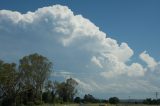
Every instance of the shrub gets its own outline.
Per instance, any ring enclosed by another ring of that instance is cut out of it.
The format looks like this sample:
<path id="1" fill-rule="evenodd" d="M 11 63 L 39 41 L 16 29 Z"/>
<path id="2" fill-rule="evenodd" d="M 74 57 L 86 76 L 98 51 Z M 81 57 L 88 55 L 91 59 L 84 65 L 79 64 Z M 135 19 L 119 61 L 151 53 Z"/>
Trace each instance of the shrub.
<path id="1" fill-rule="evenodd" d="M 109 103 L 111 104 L 115 104 L 119 103 L 119 98 L 115 97 L 111 97 L 110 99 L 109 97 Z"/>
<path id="2" fill-rule="evenodd" d="M 43 102 L 39 100 L 35 100 L 34 104 L 35 102 L 35 105 L 39 105 L 43 104 Z"/>
<path id="3" fill-rule="evenodd" d="M 27 102 L 27 106 L 34 106 L 34 102 Z"/>

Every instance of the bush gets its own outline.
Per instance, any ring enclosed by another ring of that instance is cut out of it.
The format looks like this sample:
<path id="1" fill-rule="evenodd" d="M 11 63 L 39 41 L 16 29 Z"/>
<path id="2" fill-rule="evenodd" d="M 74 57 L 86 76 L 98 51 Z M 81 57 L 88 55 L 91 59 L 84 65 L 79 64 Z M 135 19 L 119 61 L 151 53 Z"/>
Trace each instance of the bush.
<path id="1" fill-rule="evenodd" d="M 51 92 L 44 92 L 42 95 L 42 100 L 46 103 L 53 103 L 53 99 L 54 99 L 52 96 Z"/>
<path id="2" fill-rule="evenodd" d="M 119 98 L 115 97 L 111 97 L 110 99 L 109 97 L 109 103 L 111 104 L 115 104 L 119 103 Z"/>
<path id="3" fill-rule="evenodd" d="M 12 106 L 13 104 L 13 100 L 10 98 L 4 98 L 2 101 L 2 106 Z"/>
<path id="4" fill-rule="evenodd" d="M 75 103 L 80 103 L 81 102 L 81 98 L 80 97 L 76 97 L 74 100 Z"/>
<path id="5" fill-rule="evenodd" d="M 35 105 L 39 105 L 43 104 L 43 102 L 39 100 L 35 100 L 34 104 L 35 102 Z"/>
<path id="6" fill-rule="evenodd" d="M 26 106 L 23 104 L 19 104 L 17 105 L 16 103 L 16 106 Z"/>
<path id="7" fill-rule="evenodd" d="M 34 106 L 34 102 L 27 102 L 27 106 Z"/>

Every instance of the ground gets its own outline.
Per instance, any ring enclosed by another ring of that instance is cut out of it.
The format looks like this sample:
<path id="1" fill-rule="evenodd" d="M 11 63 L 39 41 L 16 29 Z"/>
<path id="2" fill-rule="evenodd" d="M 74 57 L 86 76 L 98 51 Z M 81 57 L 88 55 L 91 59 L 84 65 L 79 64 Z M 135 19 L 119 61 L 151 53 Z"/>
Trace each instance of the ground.
<path id="1" fill-rule="evenodd" d="M 76 104 L 66 104 L 68 105 L 62 104 L 54 104 L 56 105 L 50 104 L 45 104 L 40 106 L 99 106 L 99 104 L 86 104 L 82 105 Z M 121 104 L 115 105 L 107 104 L 109 105 L 106 104 L 105 106 L 160 106 L 160 105 L 150 105 L 136 104 Z"/>

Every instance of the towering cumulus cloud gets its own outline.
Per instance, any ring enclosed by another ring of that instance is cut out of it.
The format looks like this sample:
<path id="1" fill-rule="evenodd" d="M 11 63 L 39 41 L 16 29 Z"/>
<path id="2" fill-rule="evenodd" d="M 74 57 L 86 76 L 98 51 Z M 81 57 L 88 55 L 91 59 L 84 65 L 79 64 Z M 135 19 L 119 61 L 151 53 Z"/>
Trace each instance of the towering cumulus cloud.
<path id="1" fill-rule="evenodd" d="M 59 5 L 55 5 L 53 6 L 46 7 L 38 9 L 34 12 L 27 12 L 26 14 L 22 14 L 18 12 L 7 10 L 0 10 L 0 55 L 2 59 L 11 60 L 13 61 L 27 54 L 37 52 L 48 57 L 55 63 L 55 69 L 56 73 L 60 72 L 63 77 L 65 73 L 72 73 L 70 76 L 76 79 L 79 83 L 81 88 L 85 91 L 94 93 L 113 92 L 124 92 L 147 91 L 151 88 L 152 89 L 157 89 L 157 86 L 151 84 L 149 80 L 147 79 L 144 80 L 146 71 L 148 71 L 141 64 L 134 62 L 133 63 L 129 62 L 131 58 L 134 53 L 132 49 L 125 43 L 118 44 L 116 40 L 110 38 L 95 25 L 89 20 L 85 18 L 81 15 L 75 15 L 68 7 Z M 152 58 L 143 52 L 140 57 L 147 63 L 149 67 L 154 67 L 156 64 Z M 144 91 L 144 89 L 143 83 L 146 87 Z M 137 84 L 142 82 L 143 84 Z"/>

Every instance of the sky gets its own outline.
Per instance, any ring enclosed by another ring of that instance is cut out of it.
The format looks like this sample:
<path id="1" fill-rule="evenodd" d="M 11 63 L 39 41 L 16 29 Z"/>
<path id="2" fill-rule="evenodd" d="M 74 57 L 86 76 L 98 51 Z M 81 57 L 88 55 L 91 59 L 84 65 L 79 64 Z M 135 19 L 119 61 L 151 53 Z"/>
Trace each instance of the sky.
<path id="1" fill-rule="evenodd" d="M 79 84 L 79 95 L 81 96 L 86 93 L 90 93 L 97 97 L 106 98 L 113 96 L 117 96 L 121 98 L 139 98 L 154 97 L 154 93 L 160 91 L 159 79 L 160 71 L 160 55 L 159 57 L 160 50 L 159 46 L 160 32 L 160 12 L 160 0 L 154 0 L 103 0 L 100 1 L 96 0 L 73 0 L 33 0 L 35 1 L 27 0 L 16 0 L 12 1 L 8 0 L 0 0 L 0 59 L 10 62 L 17 62 L 22 57 L 29 54 L 37 52 L 49 58 L 54 64 L 54 72 L 50 76 L 58 80 L 70 77 L 74 78 Z"/>

